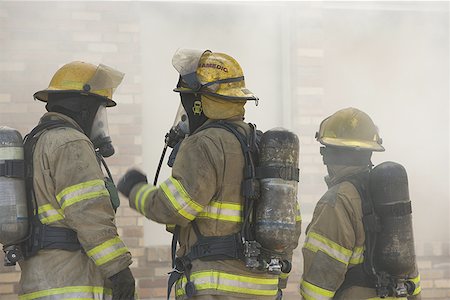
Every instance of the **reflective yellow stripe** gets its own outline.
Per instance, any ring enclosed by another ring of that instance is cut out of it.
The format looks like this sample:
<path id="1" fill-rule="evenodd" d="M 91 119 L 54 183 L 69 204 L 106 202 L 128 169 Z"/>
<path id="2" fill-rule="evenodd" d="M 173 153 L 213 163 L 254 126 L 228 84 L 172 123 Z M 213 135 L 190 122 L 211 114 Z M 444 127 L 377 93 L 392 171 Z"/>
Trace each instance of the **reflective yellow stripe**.
<path id="1" fill-rule="evenodd" d="M 163 182 L 160 186 L 163 191 L 172 204 L 176 211 L 181 215 L 190 221 L 194 220 L 198 213 L 203 210 L 203 206 L 197 203 L 192 199 L 190 197 L 180 182 L 173 177 L 169 177 L 166 181 Z"/>
<path id="2" fill-rule="evenodd" d="M 364 259 L 364 247 L 354 247 L 352 255 L 349 261 L 350 264 L 359 264 L 363 263 Z"/>
<path id="3" fill-rule="evenodd" d="M 50 204 L 44 204 L 46 205 L 39 206 L 38 209 L 38 217 L 42 224 L 49 224 L 54 222 L 60 220 L 64 219 L 63 211 L 60 209 L 56 209 Z"/>
<path id="4" fill-rule="evenodd" d="M 309 249 L 315 253 L 319 250 L 325 253 L 334 259 L 347 265 L 349 261 L 352 254 L 352 251 L 332 241 L 321 235 L 314 232 L 308 232 L 307 236 L 303 247 Z"/>
<path id="5" fill-rule="evenodd" d="M 63 190 L 56 196 L 57 200 L 61 207 L 63 209 L 78 202 L 103 196 L 108 196 L 109 198 L 109 193 L 105 186 L 104 180 L 98 179 L 85 182 L 68 187 Z"/>
<path id="6" fill-rule="evenodd" d="M 145 215 L 145 205 L 147 198 L 148 194 L 153 191 L 157 189 L 157 187 L 148 185 L 143 185 L 138 191 L 136 194 L 135 199 L 135 206 L 137 211 L 144 215 Z"/>
<path id="7" fill-rule="evenodd" d="M 112 239 L 111 239 L 92 249 L 87 252 L 87 255 L 94 260 L 95 264 L 98 266 L 102 265 L 110 261 L 124 253 L 129 252 L 129 251 L 121 239 L 118 236 Z"/>
<path id="8" fill-rule="evenodd" d="M 297 201 L 296 208 L 296 216 L 295 221 L 298 222 L 302 221 L 300 207 L 298 202 Z"/>
<path id="9" fill-rule="evenodd" d="M 279 278 L 282 279 L 287 279 L 289 277 L 289 273 L 280 273 Z"/>
<path id="10" fill-rule="evenodd" d="M 387 297 L 383 298 L 377 297 L 373 297 L 375 298 L 367 298 L 367 300 L 407 300 L 407 297 L 398 297 L 400 298 L 392 297 Z"/>
<path id="11" fill-rule="evenodd" d="M 217 220 L 236 222 L 242 222 L 243 218 L 242 217 L 242 212 L 243 208 L 242 205 L 235 203 L 224 203 L 213 201 L 208 204 L 210 205 L 205 206 L 204 210 L 198 214 L 198 217 L 209 218 Z"/>
<path id="12" fill-rule="evenodd" d="M 416 286 L 415 291 L 414 289 L 413 295 L 416 295 L 420 293 L 421 291 L 420 278 L 420 274 L 414 278 L 410 279 Z"/>
<path id="13" fill-rule="evenodd" d="M 236 275 L 228 273 L 211 270 L 192 273 L 190 278 L 198 291 L 202 290 L 211 289 L 250 295 L 260 295 L 273 296 L 277 294 L 278 288 L 278 278 L 262 278 L 246 276 Z M 183 278 L 177 282 L 177 286 L 176 295 L 178 296 L 186 294 L 184 288 L 187 282 L 186 278 L 183 275 Z"/>
<path id="14" fill-rule="evenodd" d="M 306 281 L 302 280 L 300 286 L 300 292 L 304 299 L 307 300 L 328 300 L 333 298 L 335 293 L 331 291 L 321 288 Z"/>
<path id="15" fill-rule="evenodd" d="M 56 288 L 45 290 L 43 290 L 31 293 L 20 295 L 19 298 L 21 300 L 40 299 L 44 300 L 43 297 L 48 297 L 52 299 L 104 299 L 104 296 L 107 295 L 111 297 L 112 293 L 111 289 L 106 288 L 102 287 L 88 286 L 72 286 L 68 287 Z M 56 298 L 50 296 L 58 296 Z"/>

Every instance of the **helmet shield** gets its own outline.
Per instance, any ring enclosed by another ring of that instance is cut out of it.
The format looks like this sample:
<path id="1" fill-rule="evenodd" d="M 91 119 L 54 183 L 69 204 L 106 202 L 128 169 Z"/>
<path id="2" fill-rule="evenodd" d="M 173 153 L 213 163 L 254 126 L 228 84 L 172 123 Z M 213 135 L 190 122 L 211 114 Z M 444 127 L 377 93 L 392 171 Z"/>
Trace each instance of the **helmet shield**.
<path id="1" fill-rule="evenodd" d="M 207 50 L 181 49 L 179 49 L 174 55 L 172 59 L 172 64 L 187 85 L 187 89 L 179 86 L 174 91 L 181 92 L 188 92 L 197 91 L 201 88 L 201 84 L 198 80 L 196 73 L 200 59 L 205 52 L 211 52 Z"/>
<path id="2" fill-rule="evenodd" d="M 98 91 L 107 90 L 111 90 L 111 94 L 115 92 L 113 91 L 119 86 L 123 79 L 125 73 L 123 73 L 105 65 L 101 64 L 97 68 L 94 74 L 86 83 L 83 87 L 83 90 L 87 92 L 95 93 Z M 107 105 L 110 106 L 114 106 L 115 102 L 114 105 Z"/>

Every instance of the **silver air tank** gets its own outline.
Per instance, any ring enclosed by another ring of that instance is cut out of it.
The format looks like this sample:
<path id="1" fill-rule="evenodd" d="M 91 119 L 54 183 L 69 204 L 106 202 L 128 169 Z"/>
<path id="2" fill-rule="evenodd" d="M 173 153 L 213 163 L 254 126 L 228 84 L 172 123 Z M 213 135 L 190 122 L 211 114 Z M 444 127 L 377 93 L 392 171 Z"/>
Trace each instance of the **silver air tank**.
<path id="1" fill-rule="evenodd" d="M 400 164 L 393 162 L 384 162 L 377 166 L 371 171 L 370 180 L 370 190 L 375 212 L 380 218 L 381 231 L 377 235 L 374 253 L 374 263 L 375 269 L 379 272 L 384 272 L 396 277 L 402 277 L 411 274 L 415 268 L 415 253 L 413 236 L 411 202 L 409 196 L 407 174 L 405 168 Z"/>
<path id="2" fill-rule="evenodd" d="M 257 177 L 260 181 L 260 189 L 261 195 L 256 204 L 256 208 L 255 229 L 256 239 L 261 245 L 264 248 L 279 254 L 283 254 L 287 251 L 292 250 L 297 246 L 300 233 L 300 226 L 297 226 L 298 210 L 297 196 L 298 184 L 298 175 L 299 141 L 297 135 L 282 128 L 275 128 L 264 133 L 259 144 L 260 151 L 257 172 Z"/>
<path id="3" fill-rule="evenodd" d="M 27 205 L 24 174 L 24 154 L 21 135 L 17 130 L 4 126 L 0 126 L 0 217 L 0 243 L 3 244 L 5 252 L 13 244 L 26 237 L 28 229 Z"/>

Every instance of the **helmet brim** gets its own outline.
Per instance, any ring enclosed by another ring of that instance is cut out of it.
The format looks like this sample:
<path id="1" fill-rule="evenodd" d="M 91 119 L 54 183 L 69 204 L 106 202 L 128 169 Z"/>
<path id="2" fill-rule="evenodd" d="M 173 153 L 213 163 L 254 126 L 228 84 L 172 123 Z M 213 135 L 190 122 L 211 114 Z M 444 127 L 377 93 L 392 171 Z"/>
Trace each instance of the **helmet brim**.
<path id="1" fill-rule="evenodd" d="M 370 142 L 362 140 L 348 139 L 343 139 L 324 137 L 324 138 L 317 139 L 320 143 L 326 146 L 333 146 L 337 147 L 357 149 L 375 151 L 380 152 L 385 151 L 385 148 L 381 145 L 375 142 Z"/>
<path id="2" fill-rule="evenodd" d="M 173 90 L 173 91 L 181 93 L 195 93 L 209 95 L 213 96 L 232 101 L 234 100 L 236 101 L 240 101 L 244 100 L 249 101 L 254 100 L 252 101 L 257 101 L 260 99 L 254 95 L 251 91 L 245 88 L 241 88 L 239 87 L 237 88 L 227 89 L 227 94 L 223 94 L 219 92 L 221 91 L 215 92 L 211 92 L 206 89 L 201 90 L 196 92 L 191 89 L 184 87 L 178 87 Z"/>
<path id="3" fill-rule="evenodd" d="M 93 96 L 100 99 L 101 100 L 105 100 L 106 102 L 106 106 L 109 107 L 113 107 L 117 105 L 117 103 L 111 99 L 107 97 L 99 95 L 94 93 L 77 90 L 57 90 L 45 89 L 47 90 L 43 90 L 36 92 L 33 96 L 34 98 L 43 102 L 48 102 L 48 95 L 51 94 L 56 95 L 71 94 L 88 95 Z"/>

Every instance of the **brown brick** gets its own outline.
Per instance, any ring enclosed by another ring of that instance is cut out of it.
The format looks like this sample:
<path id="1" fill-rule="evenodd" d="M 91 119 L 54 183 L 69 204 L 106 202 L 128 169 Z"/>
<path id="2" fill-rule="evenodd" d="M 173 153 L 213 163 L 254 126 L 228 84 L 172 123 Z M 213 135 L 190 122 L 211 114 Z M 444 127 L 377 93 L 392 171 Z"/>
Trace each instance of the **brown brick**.
<path id="1" fill-rule="evenodd" d="M 14 292 L 14 285 L 12 284 L 0 284 L 0 294 L 9 294 Z"/>
<path id="2" fill-rule="evenodd" d="M 17 282 L 20 278 L 20 273 L 18 272 L 10 272 L 6 273 L 0 274 L 0 283 L 12 283 Z"/>

